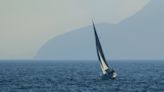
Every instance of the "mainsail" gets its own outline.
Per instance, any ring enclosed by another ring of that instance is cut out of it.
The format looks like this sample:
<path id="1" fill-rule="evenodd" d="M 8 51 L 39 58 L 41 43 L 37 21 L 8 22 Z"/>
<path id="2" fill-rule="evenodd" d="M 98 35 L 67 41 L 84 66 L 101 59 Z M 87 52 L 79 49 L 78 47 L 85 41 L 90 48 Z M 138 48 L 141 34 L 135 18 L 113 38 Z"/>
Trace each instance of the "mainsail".
<path id="1" fill-rule="evenodd" d="M 95 36 L 96 44 L 97 53 L 100 64 L 101 69 L 104 75 L 105 74 L 107 73 L 111 70 L 107 63 L 104 55 L 103 52 L 100 42 L 98 37 L 94 23 L 93 22 L 93 27 Z"/>

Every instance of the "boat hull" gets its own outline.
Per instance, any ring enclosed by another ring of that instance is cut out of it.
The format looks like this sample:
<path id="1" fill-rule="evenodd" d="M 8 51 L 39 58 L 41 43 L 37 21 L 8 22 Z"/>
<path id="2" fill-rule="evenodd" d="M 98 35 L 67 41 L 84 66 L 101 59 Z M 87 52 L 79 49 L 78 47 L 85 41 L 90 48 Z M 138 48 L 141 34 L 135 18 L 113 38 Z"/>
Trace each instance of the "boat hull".
<path id="1" fill-rule="evenodd" d="M 114 72 L 115 73 L 110 73 L 102 75 L 102 80 L 107 80 L 112 79 L 110 80 L 115 80 L 117 76 L 118 75 Z"/>

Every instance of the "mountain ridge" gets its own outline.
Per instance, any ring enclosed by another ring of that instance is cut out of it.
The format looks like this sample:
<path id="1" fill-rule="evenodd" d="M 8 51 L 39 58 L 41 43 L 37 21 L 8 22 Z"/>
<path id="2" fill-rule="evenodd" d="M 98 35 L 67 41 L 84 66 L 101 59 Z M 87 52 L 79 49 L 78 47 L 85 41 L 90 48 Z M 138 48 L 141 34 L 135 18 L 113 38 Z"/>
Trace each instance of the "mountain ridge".
<path id="1" fill-rule="evenodd" d="M 113 24 L 104 23 L 100 24 L 96 24 L 97 31 L 104 51 L 105 55 L 107 59 L 163 59 L 164 51 L 160 48 L 164 48 L 164 43 L 162 39 L 164 39 L 164 25 L 163 27 L 164 21 L 164 17 L 163 19 L 164 14 L 162 10 L 164 6 L 164 1 L 160 0 L 156 1 L 152 0 L 146 7 L 135 15 L 120 23 L 115 25 Z M 77 60 L 86 59 L 90 60 L 95 59 L 97 58 L 95 44 L 93 31 L 92 26 L 88 26 L 71 32 L 63 35 L 59 37 L 52 39 L 45 44 L 40 50 L 34 58 L 37 59 L 54 59 Z"/>

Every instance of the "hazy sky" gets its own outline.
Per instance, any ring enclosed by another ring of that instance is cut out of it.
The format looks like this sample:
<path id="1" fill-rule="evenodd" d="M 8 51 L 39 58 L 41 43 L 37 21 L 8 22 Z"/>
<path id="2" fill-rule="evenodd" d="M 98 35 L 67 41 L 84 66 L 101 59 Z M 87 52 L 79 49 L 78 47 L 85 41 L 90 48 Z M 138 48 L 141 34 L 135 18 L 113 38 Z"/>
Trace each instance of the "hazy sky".
<path id="1" fill-rule="evenodd" d="M 0 59 L 31 59 L 42 45 L 48 40 L 56 36 L 69 31 L 82 27 L 89 25 L 90 25 L 92 17 L 96 22 L 97 23 L 103 22 L 114 23 L 118 23 L 123 20 L 133 15 L 144 7 L 149 1 L 150 0 L 0 0 Z"/>

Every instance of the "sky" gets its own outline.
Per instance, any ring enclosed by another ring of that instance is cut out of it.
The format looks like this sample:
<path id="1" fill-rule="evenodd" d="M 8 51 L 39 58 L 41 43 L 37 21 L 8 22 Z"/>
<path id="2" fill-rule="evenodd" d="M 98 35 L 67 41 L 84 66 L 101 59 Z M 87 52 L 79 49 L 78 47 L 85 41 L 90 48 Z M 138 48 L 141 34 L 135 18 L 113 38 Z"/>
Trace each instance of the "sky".
<path id="1" fill-rule="evenodd" d="M 94 19 L 96 23 L 101 23 L 106 22 L 116 24 L 124 20 L 129 17 L 134 15 L 144 7 L 150 0 L 0 0 L 0 59 L 32 59 L 33 57 L 44 43 L 50 39 L 70 31 L 83 27 L 90 25 L 92 19 Z"/>

